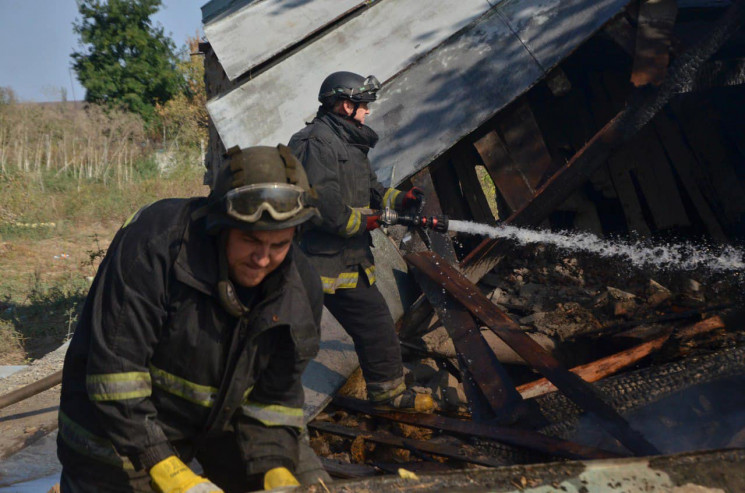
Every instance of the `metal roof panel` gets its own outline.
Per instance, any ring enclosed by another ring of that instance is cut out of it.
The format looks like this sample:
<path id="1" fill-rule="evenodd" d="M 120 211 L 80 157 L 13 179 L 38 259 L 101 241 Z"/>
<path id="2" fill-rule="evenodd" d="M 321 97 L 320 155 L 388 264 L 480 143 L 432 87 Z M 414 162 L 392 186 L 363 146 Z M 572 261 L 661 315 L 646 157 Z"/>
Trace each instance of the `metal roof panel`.
<path id="1" fill-rule="evenodd" d="M 365 3 L 360 0 L 277 0 L 249 1 L 249 5 L 239 7 L 242 2 L 233 2 L 226 13 L 216 16 L 211 10 L 205 11 L 203 6 L 203 13 L 207 19 L 204 26 L 205 34 L 230 80 L 234 79 L 333 21 L 347 12 Z M 215 18 L 211 19 L 207 15 L 211 15 Z"/>
<path id="2" fill-rule="evenodd" d="M 318 104 L 316 97 L 322 81 L 330 73 L 340 70 L 354 71 L 364 75 L 375 74 L 382 82 L 392 77 L 436 47 L 453 34 L 471 23 L 490 7 L 485 0 L 461 0 L 455 3 L 447 0 L 382 0 L 376 8 L 370 9 L 278 64 L 226 94 L 207 103 L 208 110 L 226 147 L 285 142 L 314 114 Z"/>

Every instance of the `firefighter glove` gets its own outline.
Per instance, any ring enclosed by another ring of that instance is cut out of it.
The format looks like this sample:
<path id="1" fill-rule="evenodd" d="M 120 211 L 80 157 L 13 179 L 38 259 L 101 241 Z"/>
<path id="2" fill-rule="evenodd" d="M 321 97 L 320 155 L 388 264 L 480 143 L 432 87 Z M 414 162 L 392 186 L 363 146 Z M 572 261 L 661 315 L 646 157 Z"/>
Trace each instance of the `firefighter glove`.
<path id="1" fill-rule="evenodd" d="M 380 227 L 380 223 L 381 213 L 376 211 L 375 213 L 365 216 L 366 224 L 366 231 L 371 231 Z"/>
<path id="2" fill-rule="evenodd" d="M 169 457 L 158 463 L 150 469 L 149 473 L 152 480 L 152 486 L 157 492 L 164 493 L 224 493 L 222 489 L 215 485 L 206 478 L 197 475 L 185 464 L 178 458 L 174 455 Z"/>
<path id="3" fill-rule="evenodd" d="M 404 196 L 402 204 L 405 209 L 418 209 L 422 203 L 424 196 L 424 192 L 420 188 L 416 187 L 412 187 Z"/>
<path id="4" fill-rule="evenodd" d="M 286 467 L 276 467 L 266 472 L 264 476 L 264 489 L 269 490 L 280 487 L 291 486 L 299 486 L 300 484 L 291 472 Z"/>

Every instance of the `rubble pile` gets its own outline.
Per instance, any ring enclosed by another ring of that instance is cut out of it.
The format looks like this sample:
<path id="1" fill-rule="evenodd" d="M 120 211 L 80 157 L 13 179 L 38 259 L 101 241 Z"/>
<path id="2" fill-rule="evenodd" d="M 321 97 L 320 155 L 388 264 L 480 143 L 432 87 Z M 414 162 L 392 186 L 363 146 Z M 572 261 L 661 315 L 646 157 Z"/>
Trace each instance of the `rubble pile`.
<path id="1" fill-rule="evenodd" d="M 645 272 L 611 261 L 573 255 L 540 245 L 513 251 L 477 285 L 479 289 L 499 309 L 568 369 L 585 365 L 598 375 L 581 377 L 606 390 L 606 398 L 626 415 L 650 404 L 643 399 L 625 407 L 616 391 L 629 384 L 636 372 L 646 371 L 644 379 L 655 385 L 655 371 L 667 375 L 707 358 L 716 361 L 718 352 L 745 348 L 745 336 L 741 331 L 742 280 L 740 273 L 718 277 L 703 272 Z M 393 470 L 391 464 L 414 470 L 437 463 L 439 469 L 483 467 L 475 461 L 447 459 L 416 449 L 417 439 L 462 451 L 467 457 L 487 456 L 506 464 L 558 460 L 555 455 L 523 452 L 495 441 L 490 447 L 480 438 L 411 426 L 355 412 L 331 404 L 316 420 L 359 430 L 354 439 L 311 428 L 311 444 L 320 456 L 339 464 L 372 466 L 364 475 Z M 459 357 L 446 327 L 436 317 L 402 342 L 407 371 L 407 383 L 432 394 L 439 405 L 439 415 L 469 420 L 473 410 L 459 370 Z M 530 429 L 581 442 L 583 437 L 574 436 L 556 423 L 570 415 L 563 410 L 553 411 L 551 406 L 570 406 L 578 416 L 582 411 L 558 393 L 550 399 L 539 397 L 555 390 L 548 383 L 537 385 L 541 375 L 484 325 L 480 333 L 506 370 L 510 378 L 527 403 L 538 402 L 546 420 L 541 427 L 521 416 L 511 422 L 491 421 L 519 429 Z M 357 372 L 338 395 L 365 400 L 364 382 Z M 410 440 L 408 448 L 377 444 L 370 438 L 381 433 Z M 676 393 L 685 383 L 670 384 L 660 381 L 666 392 L 648 391 L 650 402 Z M 625 455 L 624 448 L 607 436 L 591 444 Z M 586 424 L 571 424 L 572 430 L 581 429 L 585 436 L 603 435 L 602 431 L 589 432 Z M 716 373 L 724 368 L 700 371 L 706 374 L 703 384 L 718 378 Z M 621 362 L 615 369 L 597 360 Z M 672 441 L 656 433 L 655 439 L 662 443 Z M 657 422 L 671 422 L 671 417 L 657 416 Z M 707 420 L 716 415 L 710 402 Z M 745 433 L 745 421 L 735 432 Z M 687 441 L 691 451 L 695 449 L 694 441 Z M 699 393 L 707 403 L 713 398 Z M 734 373 L 742 372 L 737 363 Z"/>

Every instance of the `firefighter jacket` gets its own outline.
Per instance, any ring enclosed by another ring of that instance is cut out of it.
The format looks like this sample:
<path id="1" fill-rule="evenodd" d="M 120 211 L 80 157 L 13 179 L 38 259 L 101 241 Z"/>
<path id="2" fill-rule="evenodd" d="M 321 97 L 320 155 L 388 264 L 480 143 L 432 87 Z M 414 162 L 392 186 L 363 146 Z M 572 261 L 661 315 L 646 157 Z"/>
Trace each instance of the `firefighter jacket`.
<path id="1" fill-rule="evenodd" d="M 372 238 L 366 228 L 366 213 L 388 207 L 401 210 L 404 194 L 393 188 L 385 188 L 378 181 L 370 166 L 368 152 L 377 144 L 378 136 L 370 127 L 356 124 L 336 114 L 320 109 L 313 121 L 292 137 L 288 145 L 304 166 L 310 183 L 318 194 L 322 223 L 318 226 L 312 226 L 303 235 L 301 246 L 320 275 L 325 293 L 334 293 L 336 289 L 357 287 L 360 270 L 365 273 L 371 285 L 375 282 L 374 261 L 370 248 Z"/>
<path id="2" fill-rule="evenodd" d="M 58 454 L 65 468 L 82 473 L 104 463 L 139 474 L 175 452 L 188 462 L 202 442 L 218 434 L 233 433 L 248 475 L 259 474 L 280 465 L 293 469 L 297 459 L 297 436 L 304 425 L 301 374 L 319 346 L 322 293 L 318 277 L 300 250 L 293 244 L 284 262 L 252 290 L 249 314 L 235 319 L 222 308 L 215 289 L 218 278 L 217 238 L 206 234 L 204 223 L 198 212 L 207 199 L 165 199 L 142 209 L 117 233 L 90 289 L 80 320 L 65 359 L 59 419 Z"/>

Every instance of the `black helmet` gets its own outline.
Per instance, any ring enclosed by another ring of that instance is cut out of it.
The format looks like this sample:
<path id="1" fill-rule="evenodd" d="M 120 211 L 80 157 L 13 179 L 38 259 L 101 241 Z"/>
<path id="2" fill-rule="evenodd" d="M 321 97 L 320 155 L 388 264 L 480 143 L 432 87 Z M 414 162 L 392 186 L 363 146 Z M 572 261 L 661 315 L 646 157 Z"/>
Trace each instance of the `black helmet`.
<path id="1" fill-rule="evenodd" d="M 346 99 L 355 103 L 372 102 L 377 98 L 376 93 L 381 87 L 377 78 L 372 75 L 365 77 L 351 72 L 341 71 L 330 74 L 323 82 L 319 91 L 318 100 L 325 105 L 331 105 L 340 99 Z"/>
<path id="2" fill-rule="evenodd" d="M 211 233 L 226 228 L 234 228 L 248 230 L 275 230 L 296 226 L 310 219 L 320 216 L 315 204 L 315 194 L 310 186 L 303 166 L 293 155 L 288 147 L 280 144 L 276 147 L 258 146 L 242 149 L 236 146 L 228 150 L 226 164 L 220 172 L 210 197 L 212 202 L 207 219 L 207 228 Z"/>

